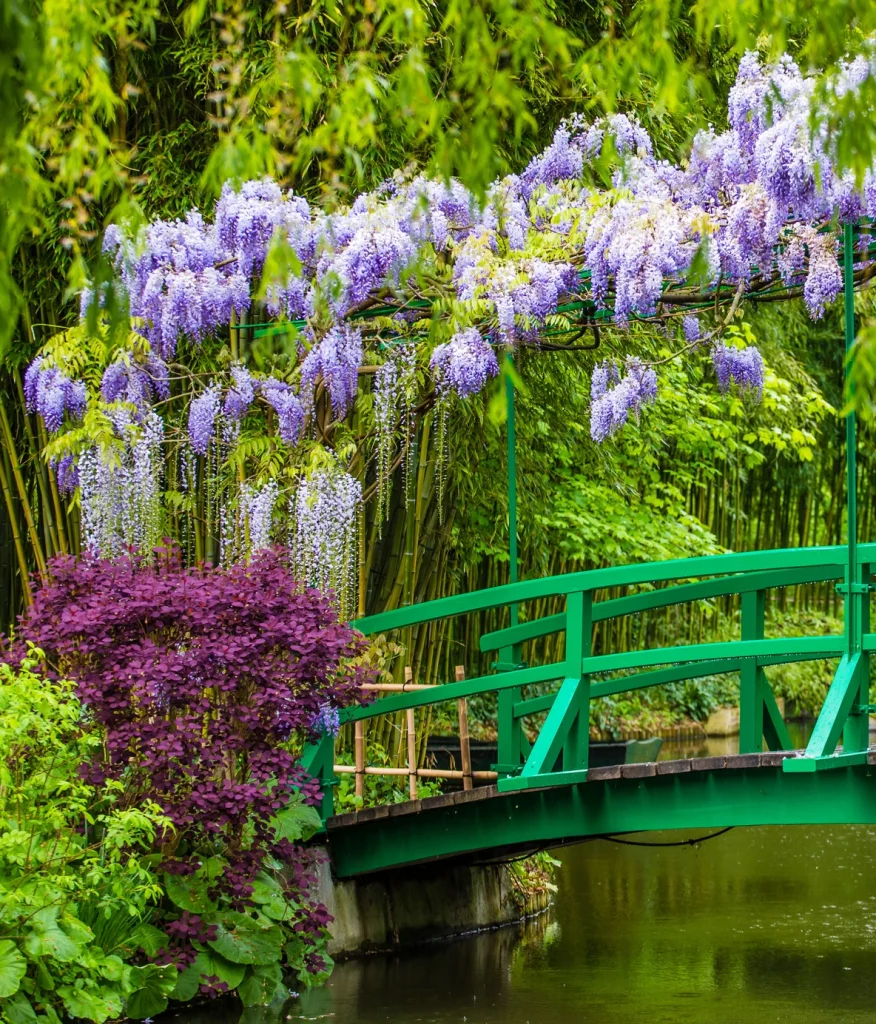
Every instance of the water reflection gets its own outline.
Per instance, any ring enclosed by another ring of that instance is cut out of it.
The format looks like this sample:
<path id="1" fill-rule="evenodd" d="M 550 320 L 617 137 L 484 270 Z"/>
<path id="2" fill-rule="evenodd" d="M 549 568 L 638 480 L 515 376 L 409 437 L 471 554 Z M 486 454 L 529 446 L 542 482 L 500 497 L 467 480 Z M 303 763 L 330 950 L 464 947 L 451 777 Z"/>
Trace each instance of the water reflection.
<path id="1" fill-rule="evenodd" d="M 339 965 L 329 986 L 286 1009 L 292 1019 L 330 1014 L 338 1024 L 397 1024 L 467 1022 L 471 1024 L 563 1024 L 567 1022 L 709 1024 L 756 1021 L 785 1021 L 806 1024 L 833 1020 L 861 1024 L 876 1017 L 876 886 L 867 867 L 876 855 L 876 829 L 859 827 L 738 829 L 699 848 L 642 849 L 595 842 L 561 852 L 560 896 L 553 912 L 521 929 L 507 929 L 397 957 L 380 957 Z M 678 839 L 678 833 L 668 833 L 654 840 Z"/>

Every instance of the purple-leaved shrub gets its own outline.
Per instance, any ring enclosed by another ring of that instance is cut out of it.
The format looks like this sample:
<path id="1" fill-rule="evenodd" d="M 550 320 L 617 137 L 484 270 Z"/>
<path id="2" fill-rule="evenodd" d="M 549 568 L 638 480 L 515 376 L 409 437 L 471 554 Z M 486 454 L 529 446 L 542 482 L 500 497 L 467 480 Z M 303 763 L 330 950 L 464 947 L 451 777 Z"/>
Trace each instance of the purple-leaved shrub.
<path id="1" fill-rule="evenodd" d="M 315 804 L 319 787 L 298 765 L 294 750 L 322 727 L 328 713 L 361 700 L 366 669 L 354 661 L 365 645 L 360 635 L 340 621 L 329 598 L 297 584 L 282 551 L 263 550 L 247 566 L 183 568 L 178 551 L 169 547 L 150 563 L 134 556 L 112 561 L 91 557 L 57 557 L 50 565 L 50 581 L 37 592 L 33 605 L 20 620 L 12 658 L 19 659 L 30 641 L 43 650 L 54 674 L 74 681 L 92 727 L 103 731 L 103 756 L 82 768 L 88 780 L 98 784 L 112 778 L 124 784 L 123 803 L 133 807 L 149 797 L 159 805 L 175 827 L 158 837 L 157 849 L 175 907 L 161 922 L 167 942 L 156 958 L 186 971 L 206 945 L 233 955 L 233 944 L 222 945 L 224 907 L 238 928 L 260 924 L 259 939 L 275 944 L 278 963 L 285 948 L 288 965 L 304 973 L 319 974 L 327 965 L 318 950 L 330 917 L 308 893 L 313 880 L 308 852 L 293 841 L 302 833 L 277 827 L 277 815 L 294 803 Z M 204 993 L 226 990 L 208 974 L 195 977 Z"/>

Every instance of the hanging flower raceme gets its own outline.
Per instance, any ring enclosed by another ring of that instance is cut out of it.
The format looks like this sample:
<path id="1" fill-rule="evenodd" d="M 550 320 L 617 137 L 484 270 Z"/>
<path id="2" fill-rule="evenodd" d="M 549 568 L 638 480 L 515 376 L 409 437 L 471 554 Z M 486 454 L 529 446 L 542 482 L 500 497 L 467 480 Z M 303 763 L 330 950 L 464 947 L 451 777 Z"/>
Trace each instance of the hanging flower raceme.
<path id="1" fill-rule="evenodd" d="M 25 373 L 23 384 L 26 406 L 29 411 L 36 412 L 41 416 L 49 432 L 55 432 L 62 427 L 65 413 L 74 419 L 81 419 L 84 414 L 87 403 L 86 387 L 83 382 L 72 380 L 63 374 L 57 367 L 47 366 L 45 357 L 39 356 L 31 364 Z"/>
<path id="2" fill-rule="evenodd" d="M 106 558 L 118 557 L 133 550 L 149 554 L 160 542 L 162 537 L 161 487 L 163 468 L 163 422 L 157 414 L 149 412 L 139 422 L 119 416 L 114 417 L 119 442 L 111 454 L 94 445 L 80 454 L 75 471 L 80 492 L 83 546 L 93 554 Z M 66 475 L 74 471 L 72 462 L 63 467 Z M 60 482 L 63 459 L 58 469 Z"/>
<path id="3" fill-rule="evenodd" d="M 271 537 L 274 507 L 279 493 L 277 482 L 272 480 L 260 487 L 256 487 L 245 483 L 241 485 L 238 502 L 238 531 L 244 544 L 248 557 L 271 546 Z"/>
<path id="4" fill-rule="evenodd" d="M 277 415 L 278 431 L 281 438 L 286 444 L 293 445 L 297 443 L 301 435 L 305 414 L 301 401 L 288 384 L 273 378 L 268 378 L 258 381 L 258 389 L 264 399 Z"/>
<path id="5" fill-rule="evenodd" d="M 104 402 L 111 403 L 120 401 L 133 405 L 141 418 L 150 410 L 154 401 L 168 398 L 170 392 L 168 367 L 164 361 L 151 353 L 142 361 L 138 361 L 132 354 L 128 353 L 109 365 L 103 373 L 101 385 L 101 398 Z"/>
<path id="6" fill-rule="evenodd" d="M 635 358 L 627 360 L 624 377 L 620 378 L 616 364 L 605 362 L 594 370 L 591 382 L 591 438 L 600 443 L 626 423 L 631 413 L 637 417 L 643 406 L 653 402 L 657 394 L 657 380 L 655 371 Z"/>
<path id="7" fill-rule="evenodd" d="M 340 729 L 340 717 L 338 708 L 327 702 L 321 705 L 318 711 L 314 716 L 312 720 L 311 727 L 314 732 L 325 734 L 333 736 L 337 736 Z"/>
<path id="8" fill-rule="evenodd" d="M 726 393 L 730 390 L 731 384 L 735 383 L 740 390 L 752 393 L 758 397 L 762 394 L 764 383 L 764 365 L 762 357 L 757 348 L 753 346 L 740 349 L 718 342 L 712 348 L 712 358 L 719 386 L 722 393 Z"/>
<path id="9" fill-rule="evenodd" d="M 362 362 L 363 346 L 361 332 L 354 326 L 345 324 L 331 328 L 311 349 L 301 364 L 301 377 L 302 395 L 311 394 L 318 379 L 321 378 L 329 394 L 334 416 L 342 420 L 351 408 L 356 396 L 358 384 L 358 369 Z"/>
<path id="10" fill-rule="evenodd" d="M 463 399 L 480 392 L 489 379 L 498 373 L 498 364 L 494 351 L 476 328 L 470 328 L 453 335 L 450 341 L 436 347 L 431 358 L 430 365 L 436 380 L 438 391 L 454 391 Z"/>
<path id="11" fill-rule="evenodd" d="M 213 383 L 203 393 L 192 401 L 189 409 L 188 430 L 189 438 L 193 451 L 199 455 L 206 455 L 213 432 L 220 405 L 221 391 L 220 385 Z"/>
<path id="12" fill-rule="evenodd" d="M 60 458 L 52 460 L 51 467 L 55 472 L 59 492 L 62 496 L 71 497 L 79 485 L 79 473 L 77 464 L 73 455 L 68 454 Z"/>
<path id="13" fill-rule="evenodd" d="M 226 394 L 223 406 L 223 414 L 226 420 L 232 423 L 236 423 L 244 417 L 255 398 L 255 383 L 248 370 L 242 366 L 233 366 L 230 372 L 232 383 Z"/>
<path id="14" fill-rule="evenodd" d="M 301 582 L 325 592 L 332 591 L 335 595 L 342 618 L 351 612 L 355 603 L 358 555 L 358 519 L 362 496 L 361 483 L 338 466 L 315 470 L 301 481 L 290 504 L 290 515 L 293 525 L 290 543 L 293 566 Z"/>

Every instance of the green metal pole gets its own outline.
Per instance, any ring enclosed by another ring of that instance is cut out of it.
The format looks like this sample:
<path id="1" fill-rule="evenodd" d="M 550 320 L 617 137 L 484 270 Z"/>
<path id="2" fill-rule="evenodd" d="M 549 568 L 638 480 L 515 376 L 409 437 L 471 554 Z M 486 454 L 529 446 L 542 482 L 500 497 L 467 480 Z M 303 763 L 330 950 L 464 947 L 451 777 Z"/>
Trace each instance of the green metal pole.
<path id="1" fill-rule="evenodd" d="M 505 353 L 505 385 L 507 432 L 507 458 L 506 462 L 509 527 L 509 582 L 514 583 L 518 581 L 517 497 L 515 409 L 513 374 L 513 358 L 510 352 Z M 498 692 L 498 752 L 497 770 L 502 773 L 519 771 L 524 752 L 522 721 L 514 716 L 514 705 L 522 699 L 522 689 L 516 687 Z M 499 649 L 499 665 L 505 670 L 517 667 L 521 658 L 520 644 Z M 518 625 L 518 606 L 515 602 L 509 606 L 510 626 Z"/>
<path id="2" fill-rule="evenodd" d="M 857 622 L 855 584 L 860 584 L 857 560 L 857 480 L 856 457 L 856 414 L 851 410 L 846 418 L 847 533 L 847 560 L 845 604 L 845 632 L 849 656 L 860 650 L 861 641 Z M 845 373 L 848 382 L 851 371 L 849 356 L 855 339 L 854 304 L 854 244 L 853 225 L 847 222 L 843 231 L 844 253 L 844 314 L 846 366 Z M 851 396 L 851 384 L 848 389 Z"/>
<path id="3" fill-rule="evenodd" d="M 858 560 L 856 436 L 856 415 L 852 409 L 846 416 L 847 536 L 847 554 L 846 585 L 844 597 L 844 627 L 847 655 L 850 659 L 861 651 L 864 628 L 869 618 L 869 596 L 864 585 L 863 567 Z M 845 752 L 866 750 L 869 740 L 869 658 L 865 656 L 860 658 L 853 685 L 857 685 L 857 707 L 848 718 L 843 731 L 843 748 Z M 852 223 L 846 223 L 843 230 L 845 365 L 847 392 L 851 399 L 853 391 L 850 355 L 855 339 L 854 294 L 854 231 Z"/>
<path id="4" fill-rule="evenodd" d="M 507 420 L 507 482 L 509 525 L 509 582 L 515 584 L 518 580 L 517 496 L 516 463 L 516 438 L 514 386 L 512 372 L 506 372 L 505 380 Z M 511 608 L 511 626 L 518 625 L 518 608 L 515 603 Z M 513 371 L 513 356 L 509 353 L 505 353 L 506 371 Z"/>

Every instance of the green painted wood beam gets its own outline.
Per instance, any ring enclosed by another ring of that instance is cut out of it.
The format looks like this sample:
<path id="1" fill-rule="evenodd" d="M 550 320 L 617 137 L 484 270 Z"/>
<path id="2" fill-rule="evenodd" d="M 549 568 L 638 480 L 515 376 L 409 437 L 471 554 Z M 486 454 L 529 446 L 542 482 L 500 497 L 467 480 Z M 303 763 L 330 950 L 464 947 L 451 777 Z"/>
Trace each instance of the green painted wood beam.
<path id="1" fill-rule="evenodd" d="M 498 780 L 497 788 L 500 793 L 543 788 L 550 786 L 582 784 L 587 782 L 587 769 L 576 769 L 557 772 L 548 772 L 537 775 L 524 775 L 514 776 Z"/>
<path id="2" fill-rule="evenodd" d="M 538 776 L 552 768 L 559 754 L 571 726 L 580 709 L 580 691 L 583 684 L 580 677 L 564 679 L 554 698 L 549 712 L 522 770 L 522 777 Z"/>
<path id="3" fill-rule="evenodd" d="M 847 824 L 876 824 L 876 793 L 870 767 L 862 765 L 835 771 L 784 772 L 779 768 L 733 769 L 526 789 L 413 814 L 392 816 L 328 832 L 334 868 L 342 878 L 448 857 L 467 855 L 475 858 L 485 851 L 522 844 L 551 844 L 603 835 L 678 829 L 712 830 L 727 826 Z"/>
<path id="4" fill-rule="evenodd" d="M 565 595 L 577 591 L 592 591 L 608 587 L 634 585 L 758 570 L 767 571 L 819 566 L 844 566 L 846 552 L 845 545 L 796 549 L 777 549 L 746 553 L 735 553 L 604 568 L 538 579 L 527 580 L 482 591 L 448 597 L 363 618 L 353 624 L 365 634 L 374 634 L 454 616 L 523 602 Z M 858 545 L 859 557 L 867 561 L 876 561 L 876 545 Z"/>
<path id="5" fill-rule="evenodd" d="M 843 651 L 844 640 L 843 636 L 821 636 L 817 637 L 788 637 L 758 640 L 728 641 L 624 652 L 587 658 L 583 663 L 583 671 L 590 674 L 665 664 L 724 659 L 756 658 L 771 655 L 792 656 L 798 653 L 812 653 L 819 652 L 828 657 L 830 653 L 839 654 Z"/>
<path id="6" fill-rule="evenodd" d="M 603 697 L 663 684 L 738 671 L 742 662 L 738 657 L 717 660 L 676 665 L 660 669 L 591 682 L 591 698 Z M 792 655 L 774 655 L 756 658 L 758 665 L 765 666 L 840 657 L 837 651 L 807 651 L 796 652 Z M 553 692 L 517 702 L 514 706 L 514 716 L 519 718 L 549 710 L 557 692 Z M 771 689 L 769 691 L 775 716 L 779 715 Z M 791 749 L 789 739 L 787 744 L 769 749 Z"/>
<path id="7" fill-rule="evenodd" d="M 738 573 L 730 576 L 674 586 L 599 602 L 593 605 L 593 622 L 601 621 L 683 603 L 771 588 L 793 586 L 842 578 L 842 567 L 837 565 L 826 568 L 818 566 L 781 571 Z M 517 644 L 562 631 L 565 627 L 565 613 L 560 613 L 485 634 L 480 639 L 480 651 L 485 652 L 512 644 Z"/>
<path id="8" fill-rule="evenodd" d="M 822 756 L 804 756 L 787 760 L 788 767 L 782 769 L 792 773 L 802 773 L 831 770 L 867 763 L 867 751 L 854 751 L 847 753 L 843 752 Z"/>
<path id="9" fill-rule="evenodd" d="M 769 750 L 776 751 L 793 749 L 793 744 L 786 724 L 780 712 L 773 692 L 765 672 L 761 668 L 761 697 L 764 709 L 763 734 Z"/>
<path id="10" fill-rule="evenodd" d="M 788 765 L 785 770 L 790 772 L 811 770 L 801 762 L 809 758 L 823 758 L 833 754 L 848 716 L 857 698 L 860 682 L 859 674 L 866 661 L 864 654 L 859 651 L 851 656 L 844 654 L 837 669 L 821 709 L 805 752 L 805 758 L 789 760 Z"/>
<path id="11" fill-rule="evenodd" d="M 433 686 L 426 689 L 392 694 L 369 705 L 345 708 L 340 711 L 340 723 L 367 719 L 386 714 L 477 694 L 559 679 L 565 675 L 565 662 L 522 669 Z"/>

